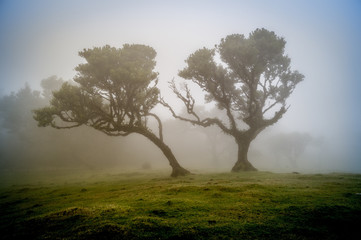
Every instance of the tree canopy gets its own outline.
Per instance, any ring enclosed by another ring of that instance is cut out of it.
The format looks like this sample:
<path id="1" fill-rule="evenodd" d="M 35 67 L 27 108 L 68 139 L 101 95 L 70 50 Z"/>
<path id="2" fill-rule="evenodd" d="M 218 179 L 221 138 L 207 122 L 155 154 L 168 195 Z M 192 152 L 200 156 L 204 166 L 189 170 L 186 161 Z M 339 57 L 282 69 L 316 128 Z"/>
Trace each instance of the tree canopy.
<path id="1" fill-rule="evenodd" d="M 157 53 L 150 47 L 139 45 L 125 45 L 122 49 L 106 46 L 100 48 L 86 49 L 79 53 L 87 62 L 76 67 L 78 73 L 74 80 L 79 85 L 73 85 L 69 83 L 63 84 L 60 90 L 53 93 L 53 98 L 49 107 L 39 110 L 35 110 L 35 119 L 39 122 L 39 126 L 46 126 L 50 125 L 57 128 L 69 128 L 81 125 L 88 125 L 109 135 L 126 135 L 130 133 L 138 126 L 145 126 L 144 118 L 150 115 L 150 111 L 157 103 L 159 91 L 156 85 L 158 73 L 153 71 L 155 64 L 154 59 Z M 69 125 L 62 125 L 56 122 L 56 117 L 65 122 Z M 149 85 L 153 82 L 153 87 Z"/>
<path id="2" fill-rule="evenodd" d="M 291 60 L 284 52 L 286 41 L 271 31 L 264 29 L 256 29 L 247 38 L 241 34 L 230 35 L 225 38 L 213 49 L 202 48 L 190 55 L 186 61 L 186 67 L 179 72 L 179 76 L 196 84 L 205 92 L 205 100 L 216 104 L 218 108 L 224 110 L 228 119 L 226 123 L 218 118 L 200 118 L 198 113 L 194 109 L 195 101 L 189 87 L 185 86 L 185 91 L 181 91 L 177 88 L 177 84 L 173 81 L 170 86 L 177 97 L 182 100 L 192 118 L 178 116 L 173 110 L 170 105 L 163 101 L 163 105 L 169 108 L 174 117 L 206 127 L 216 125 L 226 133 L 234 137 L 239 147 L 238 161 L 233 168 L 234 171 L 245 170 L 256 170 L 248 161 L 247 154 L 250 143 L 263 129 L 277 122 L 288 109 L 286 101 L 293 91 L 298 83 L 305 77 L 297 71 L 292 71 L 290 67 Z M 245 123 L 247 127 L 243 128 Z"/>
<path id="3" fill-rule="evenodd" d="M 110 136 L 126 136 L 132 133 L 138 133 L 148 138 L 160 148 L 168 159 L 173 169 L 172 176 L 183 175 L 189 172 L 179 165 L 168 146 L 163 143 L 162 125 L 159 117 L 151 111 L 159 101 L 159 91 L 157 87 L 158 73 L 154 71 L 156 53 L 154 49 L 148 46 L 135 44 L 131 45 L 127 44 L 118 49 L 107 45 L 103 47 L 96 47 L 92 49 L 85 49 L 78 54 L 85 59 L 87 63 L 79 64 L 76 68 L 77 74 L 74 79 L 76 84 L 64 83 L 59 91 L 54 91 L 50 106 L 34 111 L 34 118 L 38 121 L 38 125 L 42 127 L 50 126 L 60 129 L 77 127 L 83 125 L 89 126 Z M 158 124 L 158 135 L 154 134 L 148 125 L 149 118 L 154 118 Z"/>

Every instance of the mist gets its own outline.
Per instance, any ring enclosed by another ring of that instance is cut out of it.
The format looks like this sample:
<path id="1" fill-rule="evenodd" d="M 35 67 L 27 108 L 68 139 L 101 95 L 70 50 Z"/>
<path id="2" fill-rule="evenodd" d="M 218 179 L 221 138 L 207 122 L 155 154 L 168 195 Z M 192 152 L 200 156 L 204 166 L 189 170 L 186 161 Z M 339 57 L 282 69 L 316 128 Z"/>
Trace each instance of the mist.
<path id="1" fill-rule="evenodd" d="M 52 96 L 51 92 L 58 89 L 64 81 L 56 76 L 52 76 L 41 81 L 42 91 L 35 91 L 27 84 L 16 92 L 5 96 L 0 99 L 1 132 L 1 171 L 59 170 L 86 171 L 117 171 L 122 172 L 132 170 L 169 169 L 167 160 L 159 149 L 145 137 L 135 134 L 125 137 L 111 137 L 86 126 L 67 130 L 59 130 L 51 128 L 39 128 L 33 117 L 32 110 L 46 106 Z M 259 170 L 277 172 L 293 172 L 314 173 L 337 172 L 360 172 L 352 163 L 353 158 L 347 159 L 348 153 L 340 150 L 340 146 L 344 148 L 341 141 L 328 139 L 324 136 L 306 132 L 290 131 L 284 130 L 279 123 L 263 131 L 252 143 L 249 153 L 249 159 Z M 229 171 L 237 158 L 237 146 L 233 138 L 224 134 L 220 129 L 214 126 L 206 128 L 198 126 L 168 117 L 164 117 L 163 122 L 164 139 L 171 148 L 178 160 L 189 169 L 196 171 Z M 209 110 L 202 105 L 196 108 L 204 115 L 216 116 L 221 119 L 226 117 L 225 113 L 212 105 Z M 186 109 L 181 109 L 180 114 L 186 114 Z"/>
<path id="2" fill-rule="evenodd" d="M 37 0 L 31 4 L 20 1 L 2 1 L 0 5 L 0 60 L 0 168 L 4 171 L 39 169 L 48 170 L 74 169 L 90 171 L 116 171 L 162 169 L 169 169 L 169 163 L 160 150 L 146 138 L 135 134 L 124 137 L 110 137 L 91 128 L 83 127 L 67 130 L 38 127 L 31 110 L 47 106 L 51 98 L 51 91 L 58 89 L 63 81 L 70 81 L 76 74 L 74 68 L 83 60 L 76 54 L 83 49 L 108 44 L 119 48 L 126 43 L 136 43 L 149 45 L 157 51 L 157 62 L 156 69 L 159 73 L 159 86 L 162 95 L 180 113 L 186 113 L 168 87 L 168 80 L 181 80 L 177 75 L 189 54 L 202 47 L 212 47 L 228 34 L 239 33 L 246 35 L 257 27 L 266 27 L 287 40 L 286 51 L 292 61 L 291 65 L 305 75 L 305 79 L 289 98 L 290 109 L 279 122 L 263 131 L 250 145 L 249 161 L 260 171 L 313 173 L 336 172 L 361 172 L 361 132 L 360 128 L 361 114 L 359 105 L 361 88 L 359 63 L 361 54 L 360 3 L 354 0 L 344 4 L 338 3 L 319 2 L 312 5 L 298 1 L 291 3 L 284 1 L 269 3 L 238 1 L 206 1 L 171 3 L 164 1 L 131 1 L 91 3 L 69 1 L 52 3 Z M 237 147 L 233 138 L 224 134 L 216 127 L 202 128 L 174 119 L 166 108 L 158 106 L 156 110 L 163 120 L 164 140 L 181 164 L 189 170 L 229 171 L 237 159 Z M 224 113 L 211 104 L 205 104 L 202 91 L 193 87 L 199 109 L 206 114 L 223 118 Z"/>

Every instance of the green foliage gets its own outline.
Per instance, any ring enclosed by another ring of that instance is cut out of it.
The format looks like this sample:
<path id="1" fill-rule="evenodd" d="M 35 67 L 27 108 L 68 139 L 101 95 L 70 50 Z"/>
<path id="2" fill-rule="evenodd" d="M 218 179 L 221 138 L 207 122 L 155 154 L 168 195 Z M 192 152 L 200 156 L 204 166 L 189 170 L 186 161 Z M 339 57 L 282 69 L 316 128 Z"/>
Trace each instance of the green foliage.
<path id="1" fill-rule="evenodd" d="M 33 110 L 34 114 L 34 119 L 38 122 L 38 126 L 41 127 L 45 127 L 51 125 L 51 122 L 52 124 L 54 118 L 54 114 L 56 114 L 57 113 L 55 109 L 51 107 L 44 107 L 44 108 L 37 110 Z"/>
<path id="2" fill-rule="evenodd" d="M 92 49 L 85 49 L 78 54 L 85 59 L 86 63 L 77 65 L 76 69 L 78 73 L 74 80 L 79 85 L 72 85 L 68 83 L 64 83 L 60 90 L 53 93 L 53 98 L 48 107 L 34 111 L 35 115 L 35 119 L 39 122 L 39 126 L 52 126 L 58 128 L 65 128 L 74 127 L 85 124 L 110 135 L 117 135 L 128 134 L 133 126 L 141 126 L 146 128 L 146 123 L 145 119 L 148 115 L 150 111 L 158 102 L 159 89 L 156 86 L 158 73 L 154 72 L 156 53 L 153 48 L 142 45 L 131 45 L 125 44 L 121 50 L 107 45 L 103 47 L 96 47 Z M 59 120 L 66 123 L 62 124 Z"/>
<path id="3" fill-rule="evenodd" d="M 85 59 L 86 63 L 77 65 L 76 69 L 78 73 L 74 79 L 77 85 L 72 85 L 68 83 L 64 83 L 59 91 L 54 91 L 50 106 L 40 109 L 34 110 L 34 118 L 40 127 L 50 126 L 59 129 L 72 128 L 84 125 L 89 126 L 110 136 L 127 136 L 133 133 L 141 134 L 154 143 L 163 153 L 173 169 L 171 176 L 185 175 L 190 172 L 181 167 L 170 149 L 163 141 L 162 123 L 159 117 L 151 111 L 159 101 L 159 90 L 156 86 L 158 82 L 158 73 L 154 72 L 156 53 L 154 49 L 148 46 L 135 44 L 131 45 L 125 44 L 121 50 L 107 45 L 103 47 L 96 47 L 92 49 L 85 49 L 78 54 Z M 158 125 L 158 136 L 154 133 L 148 125 L 149 118 L 154 118 Z"/>
<path id="4" fill-rule="evenodd" d="M 214 102 L 220 110 L 223 110 L 228 122 L 224 122 L 217 117 L 209 117 L 201 118 L 199 113 L 194 109 L 195 100 L 186 84 L 184 91 L 179 91 L 175 83 L 171 82 L 170 87 L 175 94 L 184 104 L 190 117 L 184 117 L 177 115 L 170 105 L 162 100 L 162 104 L 169 109 L 175 118 L 205 127 L 216 125 L 225 133 L 234 137 L 238 147 L 238 159 L 231 171 L 252 171 L 256 170 L 248 160 L 247 154 L 250 144 L 257 136 L 262 131 L 269 126 L 278 122 L 286 112 L 288 108 L 286 101 L 297 85 L 305 77 L 297 71 L 291 71 L 289 58 L 284 54 L 285 40 L 274 33 L 265 29 L 256 29 L 246 38 L 240 34 L 234 34 L 222 39 L 220 44 L 213 49 L 199 49 L 188 57 L 185 68 L 179 72 L 179 76 L 196 84 L 204 91 L 206 102 Z"/>
<path id="5" fill-rule="evenodd" d="M 300 174 L 276 174 L 264 172 L 250 172 L 239 174 L 200 174 L 175 179 L 167 177 L 162 173 L 138 173 L 133 174 L 101 175 L 85 177 L 73 179 L 70 175 L 51 183 L 47 182 L 1 188 L 0 193 L 0 230 L 2 239 L 26 238 L 37 239 L 49 238 L 54 239 L 346 239 L 356 239 L 361 213 L 361 197 L 358 193 L 361 182 L 361 175 L 345 174 L 306 175 Z M 41 177 L 36 175 L 34 181 Z M 50 179 L 54 179 L 51 173 Z"/>
<path id="6" fill-rule="evenodd" d="M 286 100 L 293 91 L 297 84 L 303 80 L 304 76 L 296 71 L 291 71 L 290 66 L 290 59 L 284 54 L 285 40 L 279 37 L 273 32 L 263 29 L 257 29 L 246 38 L 240 34 L 235 34 L 227 36 L 215 49 L 209 49 L 203 48 L 190 55 L 186 61 L 187 65 L 183 70 L 179 72 L 179 76 L 191 80 L 202 88 L 206 93 L 206 101 L 215 101 L 220 109 L 225 109 L 231 113 L 232 112 L 249 125 L 260 127 L 268 123 L 266 122 L 263 115 L 271 109 L 276 109 L 276 106 L 280 105 L 280 110 L 285 111 Z M 270 122 L 276 122 L 282 116 L 275 114 Z M 221 63 L 215 58 L 219 55 Z"/>

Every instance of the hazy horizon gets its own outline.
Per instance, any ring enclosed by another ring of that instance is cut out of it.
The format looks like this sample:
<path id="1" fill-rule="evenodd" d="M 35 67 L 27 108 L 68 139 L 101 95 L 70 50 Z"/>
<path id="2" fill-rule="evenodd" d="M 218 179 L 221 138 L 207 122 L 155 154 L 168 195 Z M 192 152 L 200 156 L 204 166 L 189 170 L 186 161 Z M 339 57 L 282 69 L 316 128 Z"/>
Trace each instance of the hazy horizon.
<path id="1" fill-rule="evenodd" d="M 326 169 L 361 173 L 361 111 L 360 107 L 361 73 L 360 63 L 361 49 L 361 30 L 359 26 L 361 22 L 361 3 L 355 0 L 346 2 L 336 1 L 231 1 L 112 1 L 5 1 L 0 1 L 0 96 L 6 96 L 23 88 L 27 82 L 32 89 L 41 90 L 40 84 L 41 80 L 53 75 L 66 80 L 72 79 L 76 73 L 74 68 L 84 60 L 78 56 L 78 52 L 86 48 L 103 46 L 107 44 L 119 48 L 124 44 L 133 43 L 149 45 L 157 51 L 156 69 L 159 73 L 159 86 L 164 97 L 181 111 L 180 105 L 168 88 L 168 81 L 174 78 L 177 82 L 183 80 L 176 75 L 185 65 L 184 60 L 197 49 L 204 47 L 211 48 L 229 34 L 240 33 L 246 36 L 257 28 L 265 28 L 286 39 L 286 53 L 291 59 L 291 67 L 305 75 L 305 80 L 298 85 L 288 101 L 290 109 L 280 121 L 256 138 L 250 161 L 260 168 L 268 169 L 272 168 L 262 160 L 257 160 L 256 153 L 262 147 L 263 158 L 268 158 L 268 138 L 278 134 L 305 133 L 309 134 L 315 139 L 323 139 L 326 147 L 317 150 L 322 158 L 317 164 L 319 171 Z M 180 155 L 179 161 L 186 166 L 193 161 L 187 154 L 182 155 L 186 146 L 191 153 L 190 145 L 181 146 L 177 139 L 172 139 L 172 132 L 165 129 L 165 134 L 174 149 L 175 155 Z M 316 169 L 316 163 L 312 162 L 316 149 L 308 150 L 303 157 L 299 167 Z M 211 157 L 205 155 L 207 148 L 205 144 L 198 147 L 204 158 L 197 167 L 203 167 Z M 163 108 L 156 108 L 164 121 L 170 120 L 169 113 Z M 114 145 L 111 149 L 116 150 L 116 140 L 104 140 L 106 144 Z M 159 161 L 160 166 L 168 167 L 168 162 Z M 232 156 L 230 161 L 223 166 L 232 165 Z M 155 152 L 156 159 L 161 155 Z M 132 147 L 130 139 L 127 144 Z"/>

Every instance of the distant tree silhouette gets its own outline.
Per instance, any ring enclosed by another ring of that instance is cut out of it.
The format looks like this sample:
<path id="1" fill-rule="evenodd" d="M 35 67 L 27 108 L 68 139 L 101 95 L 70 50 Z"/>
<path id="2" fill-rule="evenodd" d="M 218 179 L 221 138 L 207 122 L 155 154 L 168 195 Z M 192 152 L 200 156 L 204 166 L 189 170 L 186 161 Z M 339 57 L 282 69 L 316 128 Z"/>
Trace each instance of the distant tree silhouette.
<path id="1" fill-rule="evenodd" d="M 52 97 L 52 92 L 60 89 L 64 82 L 64 80 L 54 75 L 53 75 L 41 81 L 41 85 L 42 89 L 43 89 L 42 94 L 45 99 L 45 100 L 50 101 L 50 100 Z"/>
<path id="2" fill-rule="evenodd" d="M 308 133 L 292 132 L 290 133 L 279 133 L 270 137 L 268 140 L 268 144 L 270 149 L 276 160 L 278 162 L 283 159 L 289 162 L 292 168 L 297 169 L 298 167 L 297 162 L 301 156 L 305 153 L 307 147 L 313 146 L 319 148 L 322 146 L 322 138 L 315 138 Z"/>
<path id="3" fill-rule="evenodd" d="M 77 74 L 74 80 L 78 85 L 72 85 L 68 83 L 64 83 L 59 91 L 53 92 L 53 97 L 48 107 L 34 110 L 34 118 L 40 127 L 50 126 L 59 129 L 67 129 L 85 125 L 93 128 L 110 136 L 127 136 L 133 133 L 137 133 L 144 136 L 154 143 L 163 153 L 167 158 L 173 170 L 171 176 L 178 176 L 190 173 L 180 165 L 170 149 L 163 141 L 162 123 L 159 117 L 150 111 L 159 103 L 159 91 L 157 87 L 158 73 L 154 72 L 156 51 L 152 48 L 144 45 L 133 45 L 125 44 L 122 48 L 118 49 L 107 45 L 103 47 L 96 47 L 92 49 L 85 49 L 78 54 L 85 59 L 87 63 L 79 64 L 76 68 Z M 150 128 L 148 122 L 152 118 L 158 123 L 158 136 Z"/>
<path id="4" fill-rule="evenodd" d="M 36 136 L 33 131 L 34 127 L 34 122 L 32 118 L 31 109 L 44 106 L 44 99 L 40 97 L 40 92 L 32 90 L 28 83 L 25 86 L 17 91 L 0 98 L 0 160 L 2 168 L 12 168 L 21 165 L 34 155 L 30 154 L 32 144 L 35 140 Z"/>
<path id="5" fill-rule="evenodd" d="M 285 40 L 274 33 L 265 29 L 256 29 L 246 38 L 240 34 L 234 34 L 222 39 L 220 44 L 213 49 L 202 48 L 196 51 L 186 60 L 187 66 L 178 75 L 185 79 L 190 80 L 197 85 L 206 93 L 205 100 L 216 103 L 217 107 L 224 111 L 228 119 L 228 124 L 216 117 L 201 118 L 198 112 L 194 109 L 195 101 L 188 86 L 184 86 L 184 91 L 179 90 L 175 82 L 171 82 L 170 87 L 178 98 L 183 102 L 192 118 L 177 115 L 170 105 L 164 101 L 161 102 L 173 113 L 173 117 L 205 127 L 216 125 L 225 133 L 232 136 L 238 145 L 238 158 L 231 171 L 242 171 L 257 170 L 248 160 L 247 154 L 251 142 L 262 130 L 278 121 L 287 112 L 286 100 L 294 90 L 297 84 L 303 80 L 304 76 L 298 72 L 290 69 L 290 59 L 284 54 Z"/>
<path id="6" fill-rule="evenodd" d="M 9 95 L 3 96 L 0 100 L 0 110 L 1 128 L 7 131 L 11 132 L 15 132 L 19 133 L 24 131 L 30 123 L 27 121 L 30 115 L 31 120 L 31 112 L 27 111 L 27 106 L 40 107 L 43 103 L 39 91 L 33 91 L 27 83 L 24 88 L 22 88 L 17 92 Z"/>

